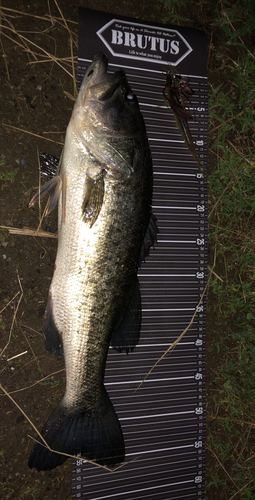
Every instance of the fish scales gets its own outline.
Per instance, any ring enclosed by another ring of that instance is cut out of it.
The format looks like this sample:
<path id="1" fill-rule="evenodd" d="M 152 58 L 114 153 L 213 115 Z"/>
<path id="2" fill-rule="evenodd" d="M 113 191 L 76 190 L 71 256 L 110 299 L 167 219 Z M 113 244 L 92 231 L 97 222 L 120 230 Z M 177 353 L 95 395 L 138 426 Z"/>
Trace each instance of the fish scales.
<path id="1" fill-rule="evenodd" d="M 141 320 L 141 302 L 137 271 L 140 264 L 156 240 L 157 229 L 155 219 L 151 212 L 152 188 L 152 162 L 144 123 L 136 99 L 129 86 L 123 71 L 107 76 L 107 58 L 99 52 L 95 57 L 85 76 L 67 129 L 63 153 L 58 174 L 41 188 L 41 195 L 50 194 L 46 212 L 50 211 L 56 204 L 59 197 L 58 220 L 58 248 L 53 277 L 50 288 L 43 329 L 46 339 L 46 348 L 60 358 L 64 352 L 66 372 L 66 388 L 64 397 L 43 428 L 42 435 L 51 449 L 61 453 L 79 454 L 102 465 L 113 465 L 124 460 L 125 452 L 124 440 L 118 418 L 103 384 L 106 360 L 110 341 L 115 350 L 128 352 L 133 350 L 139 339 Z M 35 467 L 39 470 L 51 469 L 63 463 L 67 457 L 42 448 L 40 436 L 29 459 L 29 467 Z M 38 192 L 31 201 L 30 206 L 39 198 Z"/>
<path id="2" fill-rule="evenodd" d="M 66 215 L 66 222 L 63 226 L 61 233 L 55 271 L 51 288 L 52 299 L 56 305 L 55 323 L 58 331 L 66 331 L 63 339 L 66 368 L 71 389 L 69 394 L 67 385 L 66 397 L 73 399 L 82 390 L 83 380 L 83 373 L 79 384 L 79 370 L 82 365 L 81 361 L 88 351 L 90 342 L 106 342 L 104 352 L 104 367 L 109 341 L 108 337 L 114 326 L 115 318 L 130 292 L 130 288 L 136 276 L 138 258 L 142 242 L 144 218 L 149 216 L 143 213 L 145 204 L 139 188 L 139 199 L 137 197 L 134 182 L 129 182 L 129 189 L 124 181 L 105 180 L 104 202 L 99 216 L 92 228 L 88 228 L 81 218 L 81 209 L 84 193 L 70 172 L 70 182 L 75 186 L 70 190 L 77 203 L 70 205 Z M 122 210 L 123 204 L 132 210 Z M 129 246 L 133 246 L 136 251 L 131 253 Z M 86 336 L 79 336 L 80 331 L 86 332 Z M 137 178 L 135 182 L 140 184 L 142 178 Z M 59 212 L 62 217 L 62 208 L 60 203 Z M 69 177 L 66 182 L 69 186 Z"/>

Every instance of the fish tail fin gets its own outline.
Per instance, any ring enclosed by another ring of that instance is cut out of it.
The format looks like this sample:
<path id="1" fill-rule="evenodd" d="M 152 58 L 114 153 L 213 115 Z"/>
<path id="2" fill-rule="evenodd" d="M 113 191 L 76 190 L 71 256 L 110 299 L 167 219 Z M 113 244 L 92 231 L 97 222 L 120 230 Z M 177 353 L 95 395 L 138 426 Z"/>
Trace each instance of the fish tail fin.
<path id="1" fill-rule="evenodd" d="M 125 457 L 125 446 L 121 428 L 117 415 L 105 389 L 103 389 L 101 400 L 101 405 L 97 403 L 97 409 L 92 409 L 88 407 L 76 407 L 70 408 L 65 403 L 65 397 L 52 414 L 40 433 L 53 452 L 46 448 L 39 436 L 33 450 L 29 458 L 28 465 L 31 468 L 35 467 L 38 471 L 43 470 L 50 470 L 62 464 L 68 457 L 60 453 L 77 456 L 80 455 L 89 460 L 104 466 L 112 466 L 123 461 Z"/>

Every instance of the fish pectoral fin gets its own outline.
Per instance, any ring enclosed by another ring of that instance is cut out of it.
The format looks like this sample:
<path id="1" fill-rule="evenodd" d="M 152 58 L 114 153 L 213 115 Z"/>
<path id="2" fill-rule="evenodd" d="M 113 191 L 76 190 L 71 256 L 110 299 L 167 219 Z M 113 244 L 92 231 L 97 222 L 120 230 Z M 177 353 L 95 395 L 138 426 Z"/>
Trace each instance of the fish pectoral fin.
<path id="1" fill-rule="evenodd" d="M 60 176 L 56 176 L 53 178 L 41 187 L 41 189 L 37 191 L 37 192 L 31 200 L 28 206 L 30 207 L 34 206 L 34 204 L 40 200 L 47 194 L 49 194 L 49 198 L 45 209 L 45 216 L 49 214 L 55 207 L 57 204 L 61 190 L 62 186 L 62 182 Z"/>
<path id="2" fill-rule="evenodd" d="M 45 338 L 45 346 L 48 351 L 59 359 L 63 358 L 63 346 L 62 337 L 57 328 L 53 316 L 53 307 L 52 298 L 50 294 L 48 300 L 44 316 L 43 331 Z"/>
<path id="3" fill-rule="evenodd" d="M 121 322 L 115 330 L 113 331 L 111 339 L 111 346 L 119 352 L 126 351 L 127 355 L 129 351 L 133 351 L 135 347 L 138 343 L 140 337 L 141 321 L 141 299 L 140 288 L 138 279 L 137 278 L 135 289 L 125 313 L 123 318 Z"/>
<path id="4" fill-rule="evenodd" d="M 83 215 L 83 220 L 88 223 L 89 227 L 92 227 L 97 219 L 100 213 L 104 198 L 104 174 L 101 169 L 100 172 L 93 175 L 88 172 L 86 176 L 85 185 L 85 194 L 83 203 L 82 207 Z"/>
<path id="5" fill-rule="evenodd" d="M 151 215 L 150 220 L 146 231 L 143 243 L 141 250 L 139 262 L 139 267 L 140 267 L 142 263 L 148 255 L 149 253 L 150 247 L 154 245 L 156 243 L 157 239 L 158 230 L 156 217 L 152 214 Z"/>

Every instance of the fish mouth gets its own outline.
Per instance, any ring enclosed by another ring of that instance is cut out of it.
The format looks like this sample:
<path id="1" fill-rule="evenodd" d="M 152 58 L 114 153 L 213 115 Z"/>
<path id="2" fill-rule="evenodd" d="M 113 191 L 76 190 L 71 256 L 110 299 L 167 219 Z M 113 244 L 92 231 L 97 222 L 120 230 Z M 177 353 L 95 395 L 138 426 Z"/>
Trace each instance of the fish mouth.
<path id="1" fill-rule="evenodd" d="M 92 62 L 88 68 L 85 74 L 85 79 L 88 79 L 90 84 L 94 85 L 104 81 L 107 76 L 107 72 L 108 62 L 107 58 L 104 53 L 100 52 L 95 55 L 95 56 Z"/>
<path id="2" fill-rule="evenodd" d="M 91 64 L 87 70 L 85 74 L 89 87 L 90 91 L 97 100 L 102 101 L 106 101 L 110 99 L 115 93 L 118 88 L 121 86 L 129 87 L 128 86 L 125 73 L 122 69 L 117 71 L 113 74 L 109 75 L 107 73 L 108 63 L 108 59 L 102 52 L 98 52 L 95 56 Z"/>

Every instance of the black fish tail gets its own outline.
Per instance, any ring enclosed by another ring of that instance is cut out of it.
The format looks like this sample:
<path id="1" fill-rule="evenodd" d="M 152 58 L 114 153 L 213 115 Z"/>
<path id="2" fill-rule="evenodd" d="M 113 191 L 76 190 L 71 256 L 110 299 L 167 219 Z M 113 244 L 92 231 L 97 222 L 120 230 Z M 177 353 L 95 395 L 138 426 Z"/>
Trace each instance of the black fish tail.
<path id="1" fill-rule="evenodd" d="M 88 407 L 78 407 L 69 408 L 65 403 L 64 398 L 52 414 L 44 426 L 41 433 L 43 437 L 51 449 L 58 452 L 76 456 L 79 454 L 83 457 L 89 460 L 105 466 L 112 466 L 123 461 L 125 457 L 125 446 L 121 428 L 113 406 L 103 386 L 103 389 L 97 409 L 92 409 Z M 31 468 L 35 467 L 38 471 L 43 470 L 50 470 L 62 464 L 68 457 L 51 451 L 40 444 L 43 441 L 38 437 L 39 443 L 36 443 L 32 452 L 29 458 L 28 465 Z"/>

